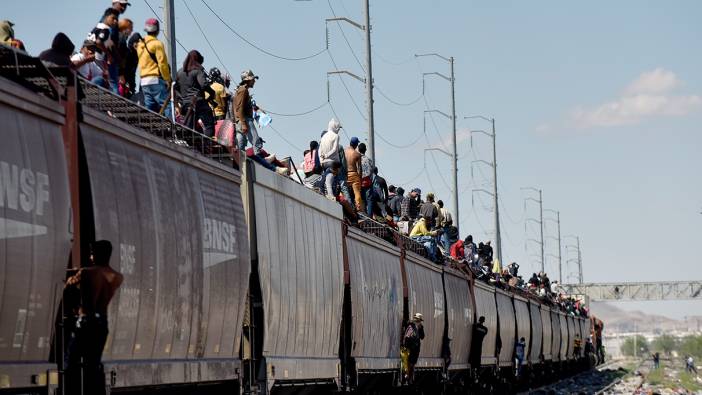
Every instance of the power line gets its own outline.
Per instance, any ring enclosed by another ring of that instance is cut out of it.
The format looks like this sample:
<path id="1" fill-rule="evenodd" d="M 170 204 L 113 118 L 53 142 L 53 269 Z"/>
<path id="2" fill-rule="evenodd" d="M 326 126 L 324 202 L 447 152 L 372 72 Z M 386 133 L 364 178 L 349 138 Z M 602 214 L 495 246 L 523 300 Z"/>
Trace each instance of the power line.
<path id="1" fill-rule="evenodd" d="M 393 66 L 399 66 L 404 65 L 410 63 L 415 60 L 414 56 L 411 56 L 405 60 L 394 62 L 396 61 L 391 61 L 386 58 L 383 57 L 380 53 L 374 52 L 373 52 L 375 56 L 383 62 Z M 346 8 L 343 2 L 339 2 L 344 12 L 348 15 L 350 14 Z M 361 38 L 360 33 L 356 30 L 356 34 Z M 333 14 L 333 9 L 332 12 Z"/>
<path id="2" fill-rule="evenodd" d="M 354 58 L 361 69 L 365 74 L 365 69 L 364 67 L 355 53 L 355 52 L 350 44 L 350 43 L 340 23 L 339 22 L 341 21 L 336 21 L 337 26 L 341 32 L 342 36 Z M 337 16 L 331 4 L 330 0 L 327 0 L 328 5 L 331 11 L 333 16 L 336 18 Z"/>
<path id="3" fill-rule="evenodd" d="M 304 152 L 304 149 L 301 148 L 297 146 L 291 142 L 286 138 L 285 138 L 283 134 L 281 133 L 270 124 L 268 126 L 284 141 L 293 148 L 297 150 L 299 152 Z"/>
<path id="4" fill-rule="evenodd" d="M 421 175 L 426 173 L 426 166 L 423 166 L 419 173 L 409 180 L 404 182 L 399 183 L 396 185 L 407 185 L 417 180 Z"/>
<path id="5" fill-rule="evenodd" d="M 143 0 L 146 5 L 150 9 L 161 25 L 165 24 L 164 23 L 159 14 L 155 11 L 147 0 Z M 186 47 L 176 38 L 175 40 L 178 45 L 180 46 L 183 51 L 187 53 L 188 51 Z M 167 42 L 171 42 L 170 41 L 167 35 L 164 35 L 165 38 Z"/>
<path id="6" fill-rule="evenodd" d="M 324 107 L 329 104 L 331 103 L 327 102 L 324 102 L 318 106 L 309 110 L 303 112 L 297 113 L 288 114 L 284 113 L 278 113 L 270 111 L 267 110 L 266 112 L 273 115 L 285 117 L 294 117 L 306 115 L 316 111 Z"/>
<path id="7" fill-rule="evenodd" d="M 412 142 L 406 145 L 399 145 L 392 143 L 386 139 L 379 133 L 376 130 L 376 133 L 381 140 L 392 147 L 399 149 L 404 149 L 409 148 L 415 145 L 422 138 L 422 134 L 420 132 L 420 135 Z"/>
<path id="8" fill-rule="evenodd" d="M 299 57 L 287 57 L 275 54 L 258 46 L 249 40 L 238 32 L 230 25 L 220 17 L 218 13 L 212 9 L 209 5 L 205 0 L 201 0 L 204 5 L 212 12 L 214 16 L 218 19 L 233 33 L 240 39 L 250 46 L 259 51 L 265 54 L 278 59 L 289 61 L 302 61 L 314 58 L 327 51 L 327 49 L 325 48 L 313 54 L 307 56 Z"/>
<path id="9" fill-rule="evenodd" d="M 353 97 L 353 95 L 351 94 L 349 89 L 341 75 L 342 74 L 337 74 L 337 75 L 348 95 L 357 111 L 364 120 L 367 120 L 367 117 L 365 116 Z M 335 61 L 331 52 L 332 51 L 326 51 L 329 56 L 331 60 L 335 70 L 339 69 Z"/>
<path id="10" fill-rule="evenodd" d="M 399 102 L 394 100 L 387 95 L 376 85 L 375 84 L 375 88 L 381 95 L 383 97 L 391 103 L 396 105 L 399 106 L 410 106 L 416 104 L 422 98 L 423 94 L 421 92 L 420 94 L 417 98 L 409 102 L 405 103 Z"/>
<path id="11" fill-rule="evenodd" d="M 183 5 L 185 6 L 188 12 L 192 18 L 195 24 L 205 40 L 208 45 L 213 52 L 215 56 L 218 60 L 220 64 L 230 76 L 232 74 L 228 69 L 211 42 L 210 41 L 202 28 L 197 20 L 197 19 L 188 5 L 186 0 L 182 0 Z"/>

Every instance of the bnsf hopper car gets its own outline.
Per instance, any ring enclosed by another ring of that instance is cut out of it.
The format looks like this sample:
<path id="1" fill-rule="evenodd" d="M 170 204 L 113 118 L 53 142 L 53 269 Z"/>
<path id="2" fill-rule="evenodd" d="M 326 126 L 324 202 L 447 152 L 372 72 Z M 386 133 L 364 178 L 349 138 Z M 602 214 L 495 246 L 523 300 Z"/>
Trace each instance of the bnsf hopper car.
<path id="1" fill-rule="evenodd" d="M 111 263 L 125 278 L 109 308 L 109 335 L 104 349 L 103 360 L 107 390 L 116 393 L 201 393 L 374 391 L 402 387 L 400 347 L 403 331 L 413 313 L 423 313 L 425 335 L 416 369 L 416 386 L 429 390 L 470 388 L 486 392 L 510 392 L 520 384 L 542 381 L 591 366 L 572 351 L 576 332 L 583 339 L 592 332 L 590 320 L 570 316 L 528 295 L 493 287 L 449 267 L 435 265 L 420 254 L 411 240 L 383 227 L 381 236 L 345 222 L 341 207 L 295 182 L 244 160 L 239 171 L 224 148 L 106 91 L 78 80 L 69 72 L 56 70 L 53 76 L 35 59 L 3 47 L 0 52 L 0 119 L 4 143 L 0 153 L 0 393 L 57 394 L 65 387 L 61 368 L 65 353 L 62 296 L 66 275 L 86 264 L 90 240 L 107 239 L 115 246 Z M 469 365 L 473 325 L 483 315 L 488 332 L 483 342 L 480 367 Z M 526 340 L 523 382 L 514 381 L 514 347 L 520 337 Z"/>

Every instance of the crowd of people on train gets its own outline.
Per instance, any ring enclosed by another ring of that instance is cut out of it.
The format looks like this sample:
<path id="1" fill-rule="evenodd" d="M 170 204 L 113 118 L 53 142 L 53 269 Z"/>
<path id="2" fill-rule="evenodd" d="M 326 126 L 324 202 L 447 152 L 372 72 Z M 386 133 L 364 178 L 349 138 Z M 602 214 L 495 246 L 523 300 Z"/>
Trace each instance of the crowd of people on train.
<path id="1" fill-rule="evenodd" d="M 560 305 L 572 315 L 588 315 L 581 302 L 565 295 L 557 281 L 551 282 L 545 273 L 534 274 L 526 281 L 518 272 L 519 266 L 515 261 L 505 267 L 494 257 L 491 241 L 475 242 L 471 234 L 461 240 L 451 213 L 431 191 L 423 197 L 421 188 L 417 187 L 407 190 L 401 186 L 389 185 L 367 152 L 367 146 L 357 137 L 350 137 L 346 146 L 342 144 L 340 133 L 342 126 L 338 120 L 332 118 L 318 140 L 311 141 L 298 168 L 282 161 L 263 149 L 263 141 L 257 130 L 271 122 L 271 118 L 253 100 L 250 93 L 259 77 L 250 70 L 244 70 L 234 92 L 229 91 L 232 77 L 213 67 L 206 73 L 203 54 L 196 50 L 190 50 L 177 73 L 174 84 L 164 44 L 159 38 L 161 27 L 158 19 L 150 18 L 145 21 L 142 34 L 135 29 L 133 21 L 123 16 L 130 5 L 129 0 L 112 0 L 112 6 L 104 10 L 76 53 L 74 43 L 63 33 L 57 33 L 50 47 L 38 56 L 48 67 L 62 66 L 72 68 L 85 79 L 116 94 L 135 101 L 153 111 L 169 117 L 235 150 L 241 151 L 258 164 L 291 178 L 341 204 L 347 218 L 355 222 L 374 221 L 397 231 L 422 247 L 427 258 L 438 264 L 452 265 L 496 286 L 522 291 Z M 12 21 L 0 21 L 0 43 L 25 51 L 24 43 L 15 37 Z"/>

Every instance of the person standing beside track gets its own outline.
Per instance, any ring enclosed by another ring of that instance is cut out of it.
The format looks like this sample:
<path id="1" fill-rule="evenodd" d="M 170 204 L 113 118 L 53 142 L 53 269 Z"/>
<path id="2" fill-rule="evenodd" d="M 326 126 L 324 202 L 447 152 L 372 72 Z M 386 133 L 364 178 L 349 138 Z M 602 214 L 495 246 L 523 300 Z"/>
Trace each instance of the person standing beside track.
<path id="1" fill-rule="evenodd" d="M 403 337 L 403 344 L 409 351 L 407 374 L 405 378 L 407 383 L 412 384 L 414 381 L 414 368 L 418 360 L 421 346 L 421 341 L 424 339 L 425 335 L 422 322 L 423 322 L 423 315 L 420 313 L 415 313 L 412 321 L 408 324 Z"/>
<path id="2" fill-rule="evenodd" d="M 79 393 L 81 386 L 84 394 L 105 394 L 104 372 L 101 360 L 103 351 L 108 334 L 108 325 L 107 312 L 109 304 L 123 280 L 123 275 L 110 267 L 109 262 L 112 251 L 112 244 L 105 239 L 92 243 L 91 260 L 93 265 L 81 269 L 66 281 L 66 286 L 78 286 L 80 290 L 80 298 L 79 315 L 75 328 L 75 336 L 68 348 L 67 369 L 69 393 Z"/>

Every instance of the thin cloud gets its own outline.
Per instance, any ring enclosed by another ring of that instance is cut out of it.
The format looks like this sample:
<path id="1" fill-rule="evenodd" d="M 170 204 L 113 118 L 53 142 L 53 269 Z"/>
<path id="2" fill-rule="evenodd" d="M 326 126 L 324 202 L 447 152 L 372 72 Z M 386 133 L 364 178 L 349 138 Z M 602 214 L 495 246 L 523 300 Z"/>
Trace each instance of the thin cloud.
<path id="1" fill-rule="evenodd" d="M 702 97 L 698 95 L 689 95 L 675 94 L 674 90 L 683 84 L 674 72 L 659 67 L 654 70 L 642 73 L 624 89 L 618 97 L 595 106 L 578 106 L 568 112 L 564 127 L 584 129 L 596 127 L 607 127 L 637 124 L 647 119 L 658 117 L 678 117 L 687 115 L 702 109 Z M 540 134 L 546 134 L 555 129 L 552 124 L 541 124 L 536 131 Z"/>

